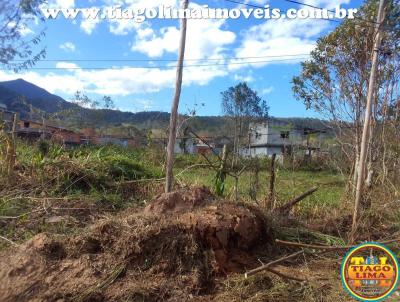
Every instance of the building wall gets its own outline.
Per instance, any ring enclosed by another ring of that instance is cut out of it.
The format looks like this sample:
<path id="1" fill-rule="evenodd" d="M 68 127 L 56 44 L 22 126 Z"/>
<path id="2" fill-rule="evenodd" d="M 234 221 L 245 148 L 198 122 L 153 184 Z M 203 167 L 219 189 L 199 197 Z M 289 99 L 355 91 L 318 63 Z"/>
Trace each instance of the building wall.
<path id="1" fill-rule="evenodd" d="M 283 150 L 286 149 L 286 152 L 290 152 L 291 146 L 303 144 L 305 137 L 302 130 L 292 129 L 291 125 L 285 122 L 273 121 L 261 123 L 255 123 L 250 125 L 250 134 L 251 132 L 250 142 L 251 148 L 245 146 L 241 151 L 242 156 L 267 156 L 271 157 L 274 153 L 279 156 L 283 154 Z"/>
<path id="2" fill-rule="evenodd" d="M 289 145 L 302 144 L 304 139 L 303 133 L 304 132 L 296 129 L 292 129 L 290 125 L 285 122 L 273 121 L 274 122 L 269 122 L 253 124 L 250 125 L 251 137 L 250 141 L 252 146 L 261 145 Z M 289 136 L 285 138 L 284 136 L 288 132 Z"/>
<path id="3" fill-rule="evenodd" d="M 189 138 L 187 139 L 186 140 L 186 152 L 189 154 L 196 154 L 197 152 L 197 148 L 193 139 Z M 181 148 L 180 143 L 181 145 L 181 140 L 182 139 L 178 138 L 175 143 L 174 149 L 174 153 L 177 154 L 183 154 L 184 152 L 183 148 Z"/>
<path id="4" fill-rule="evenodd" d="M 76 133 L 71 131 L 63 130 L 62 130 L 54 132 L 52 137 L 55 141 L 60 143 L 79 144 L 81 143 L 81 135 L 78 133 Z"/>
<path id="5" fill-rule="evenodd" d="M 41 129 L 43 128 L 43 124 L 41 123 L 31 121 L 21 120 L 20 120 L 18 124 L 20 129 L 26 128 L 37 129 Z M 27 126 L 29 127 L 26 127 Z"/>
<path id="6" fill-rule="evenodd" d="M 274 154 L 280 155 L 283 153 L 281 147 L 272 147 L 259 146 L 255 147 L 252 147 L 250 150 L 247 146 L 247 148 L 243 148 L 240 153 L 242 156 L 261 157 L 266 156 L 270 157 Z"/>

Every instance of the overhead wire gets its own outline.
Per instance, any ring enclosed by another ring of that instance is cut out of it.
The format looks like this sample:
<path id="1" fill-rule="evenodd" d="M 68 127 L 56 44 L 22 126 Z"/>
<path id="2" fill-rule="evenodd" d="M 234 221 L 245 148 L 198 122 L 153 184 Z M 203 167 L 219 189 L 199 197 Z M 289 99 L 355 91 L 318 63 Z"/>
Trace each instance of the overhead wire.
<path id="1" fill-rule="evenodd" d="M 177 59 L 114 59 L 110 58 L 102 59 L 63 59 L 41 59 L 40 62 L 61 62 L 59 61 L 68 62 L 150 62 L 148 63 L 157 62 L 177 62 Z M 304 56 L 308 56 L 310 53 L 301 53 L 297 54 L 288 54 L 274 55 L 256 56 L 238 57 L 216 58 L 201 58 L 195 59 L 193 58 L 185 59 L 185 61 L 212 61 L 235 60 L 257 59 L 268 58 L 280 58 L 285 57 Z M 25 60 L 13 60 L 13 62 L 20 62 Z"/>
<path id="2" fill-rule="evenodd" d="M 73 66 L 67 67 L 69 66 L 61 67 L 63 66 L 55 67 L 32 67 L 28 69 L 32 70 L 108 70 L 115 69 L 113 70 L 130 69 L 174 69 L 178 66 L 174 65 L 150 66 L 138 66 L 126 65 L 124 66 L 97 67 L 83 67 Z M 278 62 L 289 61 L 304 60 L 310 57 L 304 57 L 291 58 L 271 60 L 251 61 L 235 62 L 223 63 L 203 64 L 183 65 L 183 68 L 204 67 L 223 66 L 240 65 L 244 65 L 248 64 L 252 65 Z M 8 70 L 5 68 L 0 68 L 0 70 Z"/>

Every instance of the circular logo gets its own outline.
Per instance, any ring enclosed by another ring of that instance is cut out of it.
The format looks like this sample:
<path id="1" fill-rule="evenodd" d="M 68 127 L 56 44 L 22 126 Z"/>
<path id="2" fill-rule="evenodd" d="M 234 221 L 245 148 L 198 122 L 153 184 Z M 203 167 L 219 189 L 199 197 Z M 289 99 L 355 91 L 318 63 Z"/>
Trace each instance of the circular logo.
<path id="1" fill-rule="evenodd" d="M 343 261 L 341 271 L 342 280 L 344 287 L 348 290 L 352 297 L 362 301 L 382 301 L 392 294 L 396 288 L 399 278 L 399 265 L 396 256 L 386 247 L 380 244 L 374 243 L 366 243 L 353 248 L 346 256 Z"/>

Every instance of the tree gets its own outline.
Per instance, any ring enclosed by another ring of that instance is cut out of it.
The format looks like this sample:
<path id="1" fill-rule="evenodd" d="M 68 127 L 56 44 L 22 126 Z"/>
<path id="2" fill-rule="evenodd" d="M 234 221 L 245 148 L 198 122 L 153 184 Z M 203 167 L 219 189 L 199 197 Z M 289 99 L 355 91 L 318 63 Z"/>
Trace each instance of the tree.
<path id="1" fill-rule="evenodd" d="M 256 91 L 252 90 L 245 82 L 242 82 L 233 87 L 228 88 L 227 90 L 221 93 L 222 97 L 222 109 L 224 114 L 230 118 L 233 123 L 234 147 L 234 155 L 238 157 L 239 149 L 243 141 L 247 138 L 248 126 L 250 122 L 261 118 L 263 119 L 268 117 L 269 108 L 267 105 L 266 101 L 259 97 Z"/>
<path id="2" fill-rule="evenodd" d="M 76 91 L 72 102 L 75 106 L 68 109 L 57 112 L 53 114 L 47 115 L 47 119 L 54 119 L 66 123 L 70 126 L 75 126 L 79 128 L 90 127 L 94 125 L 100 126 L 104 124 L 107 120 L 107 116 L 111 114 L 113 109 L 116 109 L 115 103 L 110 96 L 105 96 L 100 100 L 93 99 L 88 96 L 82 91 Z"/>
<path id="3" fill-rule="evenodd" d="M 110 96 L 104 96 L 102 102 L 103 100 L 103 108 L 105 109 L 109 109 L 109 110 L 117 108 L 116 107 L 116 106 L 114 102 Z"/>
<path id="4" fill-rule="evenodd" d="M 29 28 L 29 24 L 35 20 L 45 21 L 40 15 L 39 7 L 45 0 L 9 0 L 0 2 L 0 64 L 8 69 L 12 69 L 17 72 L 23 69 L 27 69 L 35 65 L 36 62 L 45 57 L 46 49 L 37 49 L 40 42 L 44 36 L 44 30 L 28 39 L 24 37 L 24 32 Z"/>
<path id="5" fill-rule="evenodd" d="M 166 193 L 171 192 L 173 185 L 173 175 L 174 155 L 174 151 L 176 139 L 178 112 L 178 110 L 182 85 L 183 71 L 183 67 L 185 52 L 186 40 L 187 22 L 187 18 L 181 19 L 180 38 L 178 56 L 178 60 L 176 77 L 175 90 L 173 101 L 171 107 L 171 112 L 169 130 L 169 137 L 167 149 L 166 176 L 166 180 L 165 189 Z M 188 8 L 189 0 L 183 0 L 182 5 L 182 9 L 185 10 Z"/>
<path id="6" fill-rule="evenodd" d="M 346 157 L 345 165 L 352 166 L 353 176 L 351 182 L 354 190 L 354 182 L 357 177 L 357 172 L 360 150 L 362 128 L 365 111 L 375 31 L 375 22 L 378 9 L 378 0 L 369 0 L 360 8 L 356 20 L 346 20 L 332 32 L 317 41 L 316 49 L 311 53 L 311 59 L 302 63 L 302 71 L 300 75 L 293 78 L 293 89 L 295 96 L 305 104 L 307 108 L 312 108 L 328 118 L 335 126 L 338 141 L 342 147 L 342 152 Z M 400 7 L 396 5 L 394 0 L 389 0 L 386 6 L 386 17 L 382 25 L 383 33 L 382 43 L 379 52 L 378 64 L 379 68 L 377 77 L 370 129 L 371 134 L 368 146 L 369 175 L 372 175 L 372 170 L 377 168 L 377 161 L 381 156 L 382 151 L 391 139 L 387 138 L 383 139 L 378 135 L 386 125 L 388 108 L 392 106 L 398 99 L 396 87 L 400 70 L 400 59 L 398 55 L 400 48 Z"/>

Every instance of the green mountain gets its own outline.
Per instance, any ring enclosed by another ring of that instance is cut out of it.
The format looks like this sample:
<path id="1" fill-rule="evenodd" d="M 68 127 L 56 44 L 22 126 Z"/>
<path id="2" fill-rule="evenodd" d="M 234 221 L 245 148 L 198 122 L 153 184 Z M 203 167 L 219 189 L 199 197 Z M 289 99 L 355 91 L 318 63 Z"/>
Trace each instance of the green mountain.
<path id="1" fill-rule="evenodd" d="M 22 79 L 16 79 L 18 80 L 0 82 L 0 102 L 4 103 L 8 108 L 10 110 L 19 112 L 22 115 L 26 115 L 30 113 L 30 105 L 37 109 L 50 113 L 58 112 L 59 111 L 74 108 L 76 105 L 66 101 L 62 98 L 56 95 L 50 93 L 44 89 L 37 86 Z"/>
<path id="2" fill-rule="evenodd" d="M 148 112 L 123 112 L 118 110 L 82 108 L 75 104 L 71 103 L 56 95 L 50 93 L 42 88 L 37 86 L 22 79 L 18 79 L 13 81 L 0 82 L 0 102 L 6 105 L 8 110 L 18 112 L 22 118 L 43 118 L 53 120 L 65 126 L 77 128 L 89 127 L 102 128 L 119 128 L 134 127 L 141 130 L 156 129 L 160 129 L 164 131 L 168 128 L 170 113 L 154 111 Z M 222 116 L 197 116 L 188 119 L 188 124 L 201 135 L 224 135 L 229 127 L 227 118 Z M 289 123 L 296 127 L 318 129 L 322 129 L 326 127 L 323 122 L 317 119 L 301 118 L 278 118 Z"/>

